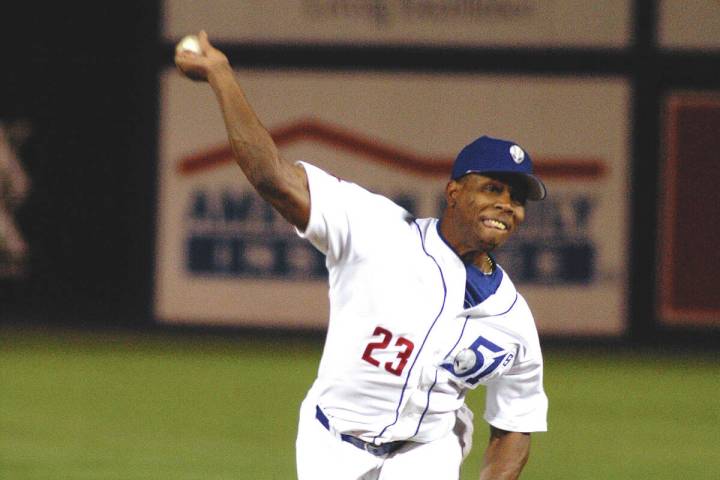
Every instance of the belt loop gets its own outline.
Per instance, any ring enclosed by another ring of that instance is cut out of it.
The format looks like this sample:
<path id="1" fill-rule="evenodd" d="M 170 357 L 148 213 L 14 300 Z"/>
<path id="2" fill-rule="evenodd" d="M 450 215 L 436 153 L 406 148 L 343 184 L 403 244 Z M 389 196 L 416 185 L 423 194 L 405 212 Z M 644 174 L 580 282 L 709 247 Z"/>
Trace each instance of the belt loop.
<path id="1" fill-rule="evenodd" d="M 395 441 L 379 445 L 375 445 L 371 443 L 350 435 L 338 433 L 332 426 L 327 417 L 318 405 L 316 405 L 316 418 L 321 424 L 325 428 L 335 437 L 340 440 L 348 443 L 375 456 L 383 456 L 394 452 L 407 443 L 404 441 Z"/>
<path id="2" fill-rule="evenodd" d="M 321 409 L 319 405 L 316 405 L 316 413 L 315 417 L 333 436 L 339 440 L 342 440 L 341 436 L 330 423 L 328 418 Z"/>
<path id="3" fill-rule="evenodd" d="M 316 405 L 316 418 L 326 429 L 330 430 L 329 420 L 326 416 L 322 411 L 318 405 Z"/>

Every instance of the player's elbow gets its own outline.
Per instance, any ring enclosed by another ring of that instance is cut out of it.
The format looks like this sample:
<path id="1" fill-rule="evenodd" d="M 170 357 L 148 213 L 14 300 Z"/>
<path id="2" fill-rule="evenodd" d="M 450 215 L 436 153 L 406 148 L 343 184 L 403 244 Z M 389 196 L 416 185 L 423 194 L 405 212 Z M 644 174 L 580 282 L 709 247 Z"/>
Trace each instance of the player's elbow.
<path id="1" fill-rule="evenodd" d="M 309 220 L 310 210 L 310 200 L 307 179 L 303 167 L 285 165 L 274 173 L 256 178 L 253 184 L 260 196 L 293 225 L 304 231 Z"/>
<path id="2" fill-rule="evenodd" d="M 250 181 L 256 190 L 264 199 L 269 200 L 276 197 L 281 196 L 284 189 L 281 179 L 277 173 L 264 171 L 265 172 L 256 172 L 252 177 L 248 176 Z"/>
<path id="3" fill-rule="evenodd" d="M 273 163 L 272 167 L 263 169 L 253 172 L 252 178 L 249 179 L 258 193 L 267 201 L 274 204 L 281 200 L 290 198 L 295 187 L 294 183 L 294 179 L 289 176 L 286 170 L 290 167 L 281 163 L 281 160 L 277 159 Z"/>

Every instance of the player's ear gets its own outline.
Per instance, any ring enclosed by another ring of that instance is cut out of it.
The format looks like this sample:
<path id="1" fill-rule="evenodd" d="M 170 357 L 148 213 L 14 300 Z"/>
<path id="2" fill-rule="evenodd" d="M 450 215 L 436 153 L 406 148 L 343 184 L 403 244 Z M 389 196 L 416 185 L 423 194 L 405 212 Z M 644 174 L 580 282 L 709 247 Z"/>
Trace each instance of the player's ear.
<path id="1" fill-rule="evenodd" d="M 454 180 L 450 180 L 446 186 L 445 191 L 445 197 L 446 203 L 448 207 L 454 207 L 457 202 L 457 197 L 461 188 L 461 184 Z"/>

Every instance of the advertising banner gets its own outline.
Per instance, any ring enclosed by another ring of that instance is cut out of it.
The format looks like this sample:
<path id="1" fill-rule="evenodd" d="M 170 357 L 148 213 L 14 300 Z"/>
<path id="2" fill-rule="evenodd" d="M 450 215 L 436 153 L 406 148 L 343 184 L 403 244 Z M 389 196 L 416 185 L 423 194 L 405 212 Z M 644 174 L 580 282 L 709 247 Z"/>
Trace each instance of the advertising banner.
<path id="1" fill-rule="evenodd" d="M 391 44 L 487 46 L 545 46 L 622 48 L 629 43 L 631 0 L 607 0 L 596 2 L 579 2 L 571 0 L 248 0 L 241 2 L 226 0 L 210 0 L 201 2 L 189 0 L 166 0 L 164 11 L 166 40 L 176 41 L 185 35 L 205 28 L 214 40 L 227 42 L 333 44 Z"/>
<path id="2" fill-rule="evenodd" d="M 515 140 L 530 153 L 550 191 L 548 200 L 529 204 L 526 223 L 511 241 L 497 252 L 497 257 L 531 304 L 541 332 L 551 334 L 620 335 L 625 325 L 628 200 L 628 84 L 619 78 L 585 79 L 516 76 L 244 71 L 236 72 L 258 114 L 274 138 L 284 159 L 306 160 L 334 174 L 389 197 L 421 217 L 441 215 L 444 189 L 455 154 L 466 144 L 483 134 Z M 174 322 L 321 328 L 327 320 L 327 283 L 323 257 L 255 194 L 232 159 L 220 113 L 209 86 L 185 80 L 172 69 L 162 75 L 161 159 L 156 278 L 156 314 L 161 321 Z"/>

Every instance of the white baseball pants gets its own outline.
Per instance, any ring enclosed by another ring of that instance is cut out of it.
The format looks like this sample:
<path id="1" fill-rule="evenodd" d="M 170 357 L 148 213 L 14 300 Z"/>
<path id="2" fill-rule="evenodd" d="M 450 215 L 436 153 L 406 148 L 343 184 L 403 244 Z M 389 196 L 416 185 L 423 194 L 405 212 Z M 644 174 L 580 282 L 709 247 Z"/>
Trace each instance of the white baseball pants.
<path id="1" fill-rule="evenodd" d="M 423 444 L 410 442 L 395 452 L 385 456 L 378 457 L 334 436 L 316 419 L 316 405 L 306 401 L 301 408 L 296 448 L 297 470 L 299 480 L 406 480 L 410 478 L 414 480 L 458 480 L 463 454 L 459 438 L 453 431 L 436 441 Z"/>

